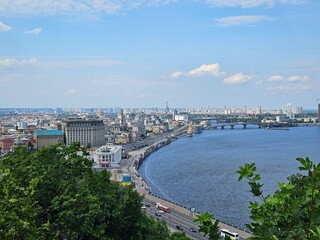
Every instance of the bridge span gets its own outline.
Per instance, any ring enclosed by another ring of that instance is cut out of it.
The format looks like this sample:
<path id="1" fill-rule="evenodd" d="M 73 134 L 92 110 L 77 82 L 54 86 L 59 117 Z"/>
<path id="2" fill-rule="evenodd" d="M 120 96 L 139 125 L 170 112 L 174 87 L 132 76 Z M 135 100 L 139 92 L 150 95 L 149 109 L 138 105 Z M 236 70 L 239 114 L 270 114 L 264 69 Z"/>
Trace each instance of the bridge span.
<path id="1" fill-rule="evenodd" d="M 204 126 L 203 129 L 206 130 L 211 130 L 221 128 L 219 129 L 224 129 L 226 127 L 231 127 L 229 128 L 234 129 L 234 127 L 238 125 L 243 126 L 243 129 L 246 129 L 248 124 L 253 125 L 257 125 L 259 129 L 260 128 L 264 127 L 262 123 L 248 123 L 242 122 L 238 122 L 236 123 L 218 123 Z"/>

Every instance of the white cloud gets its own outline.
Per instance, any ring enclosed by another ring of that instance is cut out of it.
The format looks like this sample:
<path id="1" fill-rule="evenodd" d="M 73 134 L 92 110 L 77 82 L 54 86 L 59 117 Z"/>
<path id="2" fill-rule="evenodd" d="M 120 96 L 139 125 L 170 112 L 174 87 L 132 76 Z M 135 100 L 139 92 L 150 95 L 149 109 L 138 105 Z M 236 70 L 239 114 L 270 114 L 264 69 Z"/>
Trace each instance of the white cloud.
<path id="1" fill-rule="evenodd" d="M 267 89 L 271 91 L 295 92 L 301 92 L 305 91 L 310 90 L 312 89 L 312 85 L 309 81 L 311 80 L 309 76 L 303 75 L 305 76 L 299 75 L 295 75 L 289 76 L 285 78 L 281 76 L 277 75 L 275 75 L 270 77 L 269 76 L 268 80 L 270 84 Z"/>
<path id="2" fill-rule="evenodd" d="M 7 58 L 5 59 L 0 59 L 0 67 L 10 67 L 19 66 L 34 65 L 38 63 L 37 59 L 35 58 L 25 59 Z"/>
<path id="3" fill-rule="evenodd" d="M 37 35 L 42 32 L 42 28 L 36 28 L 34 29 L 25 31 L 24 33 L 26 34 Z"/>
<path id="4" fill-rule="evenodd" d="M 196 76 L 207 75 L 216 76 L 220 76 L 226 73 L 224 72 L 220 72 L 220 67 L 218 63 L 214 63 L 216 64 L 207 64 L 209 65 L 204 64 L 202 65 L 198 68 L 192 70 L 187 73 L 188 76 Z"/>
<path id="5" fill-rule="evenodd" d="M 241 73 L 237 73 L 231 76 L 224 79 L 223 83 L 225 84 L 232 85 L 237 84 L 241 84 L 247 82 L 253 78 L 253 76 L 249 74 L 244 74 L 240 72 Z"/>
<path id="6" fill-rule="evenodd" d="M 158 5 L 169 4 L 177 1 L 175 0 L 133 0 L 129 1 L 121 0 L 53 0 L 0 0 L 0 13 L 5 14 L 13 14 L 36 15 L 81 15 L 102 13 L 103 14 L 113 14 L 121 12 L 129 9 L 141 7 L 160 6 Z"/>
<path id="7" fill-rule="evenodd" d="M 307 3 L 309 0 L 280 0 L 278 1 L 282 4 L 290 4 L 295 5 Z"/>
<path id="8" fill-rule="evenodd" d="M 36 58 L 32 58 L 30 59 L 22 59 L 21 62 L 23 64 L 29 64 L 33 65 L 38 63 L 38 60 Z"/>
<path id="9" fill-rule="evenodd" d="M 18 63 L 19 61 L 16 59 L 12 58 L 8 58 L 6 59 L 1 59 L 0 62 L 0 67 L 10 67 Z"/>
<path id="10" fill-rule="evenodd" d="M 288 79 L 288 81 L 293 82 L 303 82 L 308 81 L 311 79 L 307 76 L 306 76 L 292 75 L 294 76 L 289 76 Z"/>
<path id="11" fill-rule="evenodd" d="M 290 83 L 292 84 L 283 84 L 274 86 L 270 86 L 266 89 L 270 91 L 289 92 L 300 92 L 309 91 L 314 88 L 313 87 L 313 86 L 309 84 L 294 84 Z"/>
<path id="12" fill-rule="evenodd" d="M 9 31 L 13 28 L 5 24 L 1 21 L 0 22 L 0 32 L 4 32 Z"/>
<path id="13" fill-rule="evenodd" d="M 204 0 L 205 4 L 215 7 L 235 7 L 248 8 L 264 6 L 267 7 L 271 7 L 277 4 L 293 4 L 291 5 L 301 4 L 306 2 L 306 0 Z"/>
<path id="14" fill-rule="evenodd" d="M 199 67 L 200 68 L 193 69 L 185 73 L 186 72 L 177 71 L 172 73 L 169 77 L 172 78 L 178 78 L 182 76 L 190 77 L 197 76 L 204 76 L 204 75 L 217 77 L 225 74 L 225 72 L 221 72 L 220 69 L 220 65 L 217 63 L 213 63 L 215 64 L 204 64 Z"/>
<path id="15" fill-rule="evenodd" d="M 269 82 L 279 83 L 280 81 L 280 83 L 287 82 L 305 82 L 310 80 L 310 78 L 309 76 L 293 75 L 286 78 L 283 77 L 279 75 L 273 75 L 275 76 L 270 76 L 268 79 Z"/>
<path id="16" fill-rule="evenodd" d="M 173 73 L 168 77 L 173 78 L 177 78 L 185 74 L 183 73 L 185 72 L 177 71 Z"/>
<path id="17" fill-rule="evenodd" d="M 218 26 L 236 26 L 246 24 L 251 24 L 273 19 L 273 18 L 265 16 L 257 15 L 244 15 L 240 16 L 234 16 L 224 17 L 216 19 L 214 20 L 216 21 Z"/>
<path id="18" fill-rule="evenodd" d="M 268 79 L 268 81 L 273 82 L 277 82 L 285 80 L 284 79 L 282 76 L 278 75 L 272 75 L 274 76 L 270 76 Z"/>
<path id="19" fill-rule="evenodd" d="M 78 91 L 72 88 L 70 89 L 64 92 L 66 93 L 63 94 L 68 95 L 73 95 L 77 93 L 78 93 Z"/>

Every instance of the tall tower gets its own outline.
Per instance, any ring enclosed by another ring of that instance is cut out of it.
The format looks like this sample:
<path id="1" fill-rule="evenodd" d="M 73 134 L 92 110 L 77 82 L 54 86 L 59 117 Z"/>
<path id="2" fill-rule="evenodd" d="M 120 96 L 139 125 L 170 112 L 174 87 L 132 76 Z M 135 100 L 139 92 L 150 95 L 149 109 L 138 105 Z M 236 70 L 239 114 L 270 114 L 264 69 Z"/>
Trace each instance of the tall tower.
<path id="1" fill-rule="evenodd" d="M 168 114 L 169 110 L 168 101 L 166 101 L 166 111 Z"/>
<path id="2" fill-rule="evenodd" d="M 123 109 L 120 109 L 120 111 L 119 115 L 121 128 L 123 128 L 125 124 L 125 118 L 124 114 Z"/>

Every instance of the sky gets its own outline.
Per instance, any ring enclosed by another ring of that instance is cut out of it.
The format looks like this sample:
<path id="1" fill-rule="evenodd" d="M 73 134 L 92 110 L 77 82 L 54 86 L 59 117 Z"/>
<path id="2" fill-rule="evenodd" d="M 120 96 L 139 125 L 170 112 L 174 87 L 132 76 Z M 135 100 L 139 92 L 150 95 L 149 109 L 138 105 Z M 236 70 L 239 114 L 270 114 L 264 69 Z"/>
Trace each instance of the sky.
<path id="1" fill-rule="evenodd" d="M 165 107 L 167 101 L 170 108 L 177 107 L 253 107 L 261 106 L 268 109 L 276 109 L 287 103 L 307 109 L 317 109 L 317 100 L 320 96 L 320 0 L 54 0 L 0 0 L 0 107 L 125 107 Z"/>

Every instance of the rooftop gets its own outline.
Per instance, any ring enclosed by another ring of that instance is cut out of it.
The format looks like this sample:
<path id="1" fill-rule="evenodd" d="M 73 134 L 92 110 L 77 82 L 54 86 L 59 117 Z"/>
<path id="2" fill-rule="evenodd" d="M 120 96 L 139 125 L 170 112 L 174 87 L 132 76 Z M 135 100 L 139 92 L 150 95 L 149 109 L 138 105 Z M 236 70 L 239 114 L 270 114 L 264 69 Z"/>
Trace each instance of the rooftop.
<path id="1" fill-rule="evenodd" d="M 63 131 L 61 130 L 37 130 L 35 132 L 37 137 L 38 136 L 59 136 L 63 135 Z"/>

